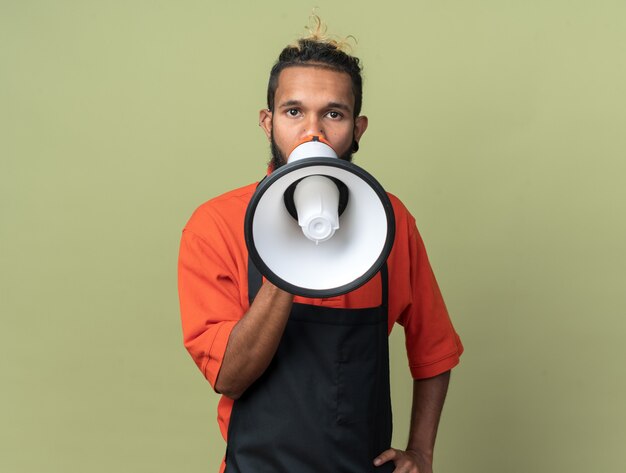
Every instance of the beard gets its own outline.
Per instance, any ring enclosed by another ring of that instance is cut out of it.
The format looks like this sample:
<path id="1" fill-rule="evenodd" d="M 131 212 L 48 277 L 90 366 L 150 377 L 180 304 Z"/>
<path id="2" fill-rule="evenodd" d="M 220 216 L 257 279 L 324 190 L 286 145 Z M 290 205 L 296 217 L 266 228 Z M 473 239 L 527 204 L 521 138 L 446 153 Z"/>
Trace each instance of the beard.
<path id="1" fill-rule="evenodd" d="M 288 157 L 280 150 L 275 141 L 272 129 L 270 141 L 271 159 L 269 165 L 272 171 L 277 169 L 287 163 Z M 354 152 L 358 151 L 358 146 L 357 142 L 353 138 L 353 142 L 351 147 L 338 158 L 346 161 L 352 162 Z"/>

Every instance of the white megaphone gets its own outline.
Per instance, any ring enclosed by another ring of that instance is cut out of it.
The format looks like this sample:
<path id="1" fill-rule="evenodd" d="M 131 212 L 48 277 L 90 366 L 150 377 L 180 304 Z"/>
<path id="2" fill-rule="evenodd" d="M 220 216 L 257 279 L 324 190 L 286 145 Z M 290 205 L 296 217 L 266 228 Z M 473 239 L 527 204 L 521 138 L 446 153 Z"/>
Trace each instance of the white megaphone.
<path id="1" fill-rule="evenodd" d="M 321 137 L 314 136 L 307 139 L 293 150 L 286 164 L 273 172 L 260 182 L 247 208 L 244 227 L 245 239 L 251 259 L 262 275 L 275 285 L 293 294 L 308 297 L 332 297 L 349 292 L 363 285 L 378 272 L 390 253 L 395 233 L 395 222 L 391 202 L 381 185 L 368 173 L 358 166 L 339 158 L 329 144 Z"/>

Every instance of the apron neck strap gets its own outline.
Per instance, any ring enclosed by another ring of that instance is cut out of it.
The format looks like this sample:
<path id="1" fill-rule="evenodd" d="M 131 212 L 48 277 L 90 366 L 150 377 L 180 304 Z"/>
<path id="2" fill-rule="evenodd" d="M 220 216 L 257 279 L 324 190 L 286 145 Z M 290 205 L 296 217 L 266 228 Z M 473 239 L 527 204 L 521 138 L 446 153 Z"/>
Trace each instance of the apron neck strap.
<path id="1" fill-rule="evenodd" d="M 381 305 L 384 309 L 388 307 L 388 271 L 387 262 L 385 261 L 380 271 L 381 279 L 381 288 L 382 294 L 381 298 L 382 302 Z"/>
<path id="2" fill-rule="evenodd" d="M 262 283 L 262 276 L 254 264 L 251 258 L 249 256 L 248 261 L 248 295 L 249 303 L 251 306 L 253 301 L 261 287 Z"/>

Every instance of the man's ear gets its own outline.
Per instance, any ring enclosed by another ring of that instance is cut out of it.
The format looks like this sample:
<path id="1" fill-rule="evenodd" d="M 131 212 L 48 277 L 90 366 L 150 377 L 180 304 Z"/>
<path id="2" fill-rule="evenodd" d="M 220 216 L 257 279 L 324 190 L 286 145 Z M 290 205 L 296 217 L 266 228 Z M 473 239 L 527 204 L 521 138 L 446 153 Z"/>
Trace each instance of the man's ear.
<path id="1" fill-rule="evenodd" d="M 355 119 L 354 132 L 354 140 L 358 143 L 363 134 L 366 130 L 368 126 L 368 120 L 367 116 L 360 116 Z"/>
<path id="2" fill-rule="evenodd" d="M 259 126 L 263 129 L 269 141 L 271 139 L 272 125 L 272 113 L 268 108 L 259 110 Z"/>

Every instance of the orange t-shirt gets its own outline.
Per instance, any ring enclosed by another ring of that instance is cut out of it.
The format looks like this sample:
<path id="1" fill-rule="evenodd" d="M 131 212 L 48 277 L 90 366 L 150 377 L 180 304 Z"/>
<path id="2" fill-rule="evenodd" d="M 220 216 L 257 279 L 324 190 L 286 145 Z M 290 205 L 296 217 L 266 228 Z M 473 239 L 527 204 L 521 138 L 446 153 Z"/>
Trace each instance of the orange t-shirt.
<path id="1" fill-rule="evenodd" d="M 203 204 L 196 210 L 183 230 L 179 258 L 179 292 L 184 343 L 195 362 L 211 385 L 215 385 L 231 330 L 248 309 L 248 254 L 244 238 L 244 218 L 247 206 L 256 188 L 256 183 L 226 193 Z M 452 325 L 413 217 L 396 196 L 389 195 L 395 212 L 396 228 L 394 245 L 387 261 L 389 274 L 389 294 L 388 331 L 396 322 L 404 327 L 410 371 L 415 379 L 429 378 L 447 371 L 458 364 L 463 347 Z M 378 274 L 364 285 L 345 295 L 321 299 L 295 298 L 294 302 L 335 308 L 361 308 L 378 306 L 381 302 L 381 282 Z M 227 440 L 228 426 L 233 400 L 223 395 L 218 406 L 218 422 L 222 436 Z"/>

